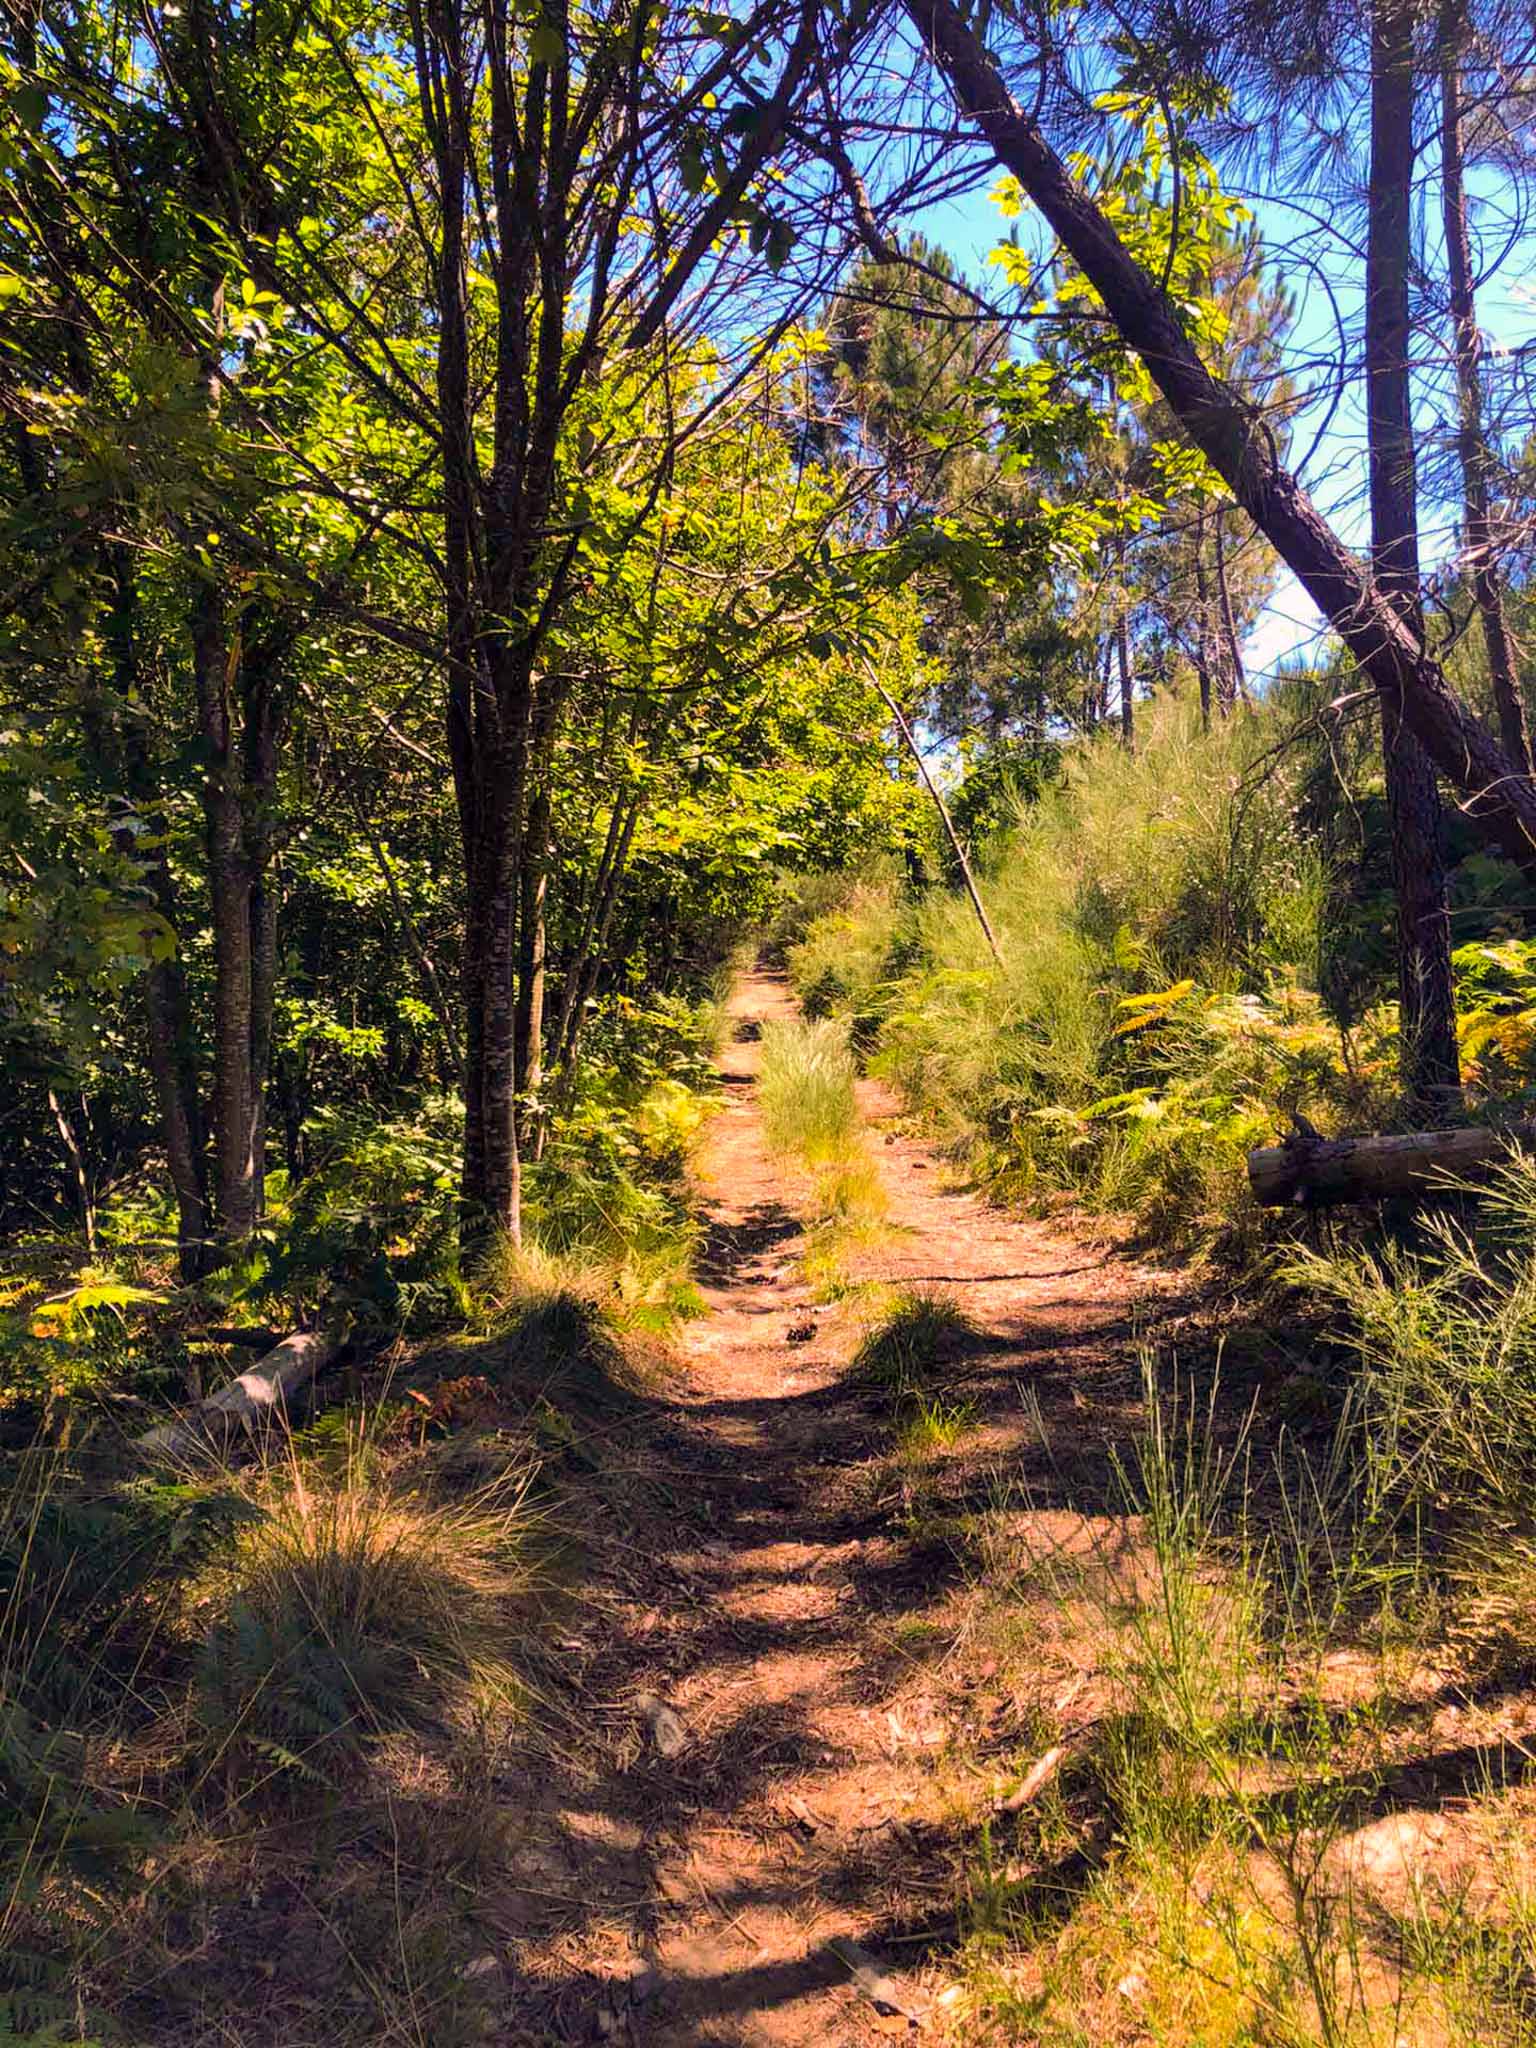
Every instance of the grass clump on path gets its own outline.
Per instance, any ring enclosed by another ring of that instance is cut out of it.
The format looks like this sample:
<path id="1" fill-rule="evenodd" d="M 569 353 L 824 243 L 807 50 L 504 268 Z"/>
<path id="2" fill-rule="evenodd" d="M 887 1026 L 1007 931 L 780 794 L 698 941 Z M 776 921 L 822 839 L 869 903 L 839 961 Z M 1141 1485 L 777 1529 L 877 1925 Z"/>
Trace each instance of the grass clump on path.
<path id="1" fill-rule="evenodd" d="M 812 1213 L 808 1219 L 804 1268 L 809 1285 L 819 1298 L 832 1300 L 849 1291 L 849 1259 L 883 1235 L 889 1200 L 879 1166 L 867 1142 L 855 1091 L 857 1069 L 845 1021 L 828 1017 L 768 1020 L 763 1027 L 758 1093 L 765 1138 L 770 1150 L 802 1166 L 812 1182 Z"/>
<path id="2" fill-rule="evenodd" d="M 852 1360 L 853 1375 L 865 1383 L 891 1391 L 897 1398 L 927 1390 L 944 1365 L 958 1356 L 977 1333 L 975 1323 L 950 1294 L 939 1290 L 916 1287 L 899 1291 L 887 1312 L 866 1334 Z"/>
<path id="3" fill-rule="evenodd" d="M 858 1154 L 860 1123 L 854 1088 L 856 1068 L 845 1025 L 830 1017 L 812 1019 L 770 1019 L 762 1027 L 759 1101 L 765 1137 L 770 1149 L 811 1169 L 846 1165 Z"/>

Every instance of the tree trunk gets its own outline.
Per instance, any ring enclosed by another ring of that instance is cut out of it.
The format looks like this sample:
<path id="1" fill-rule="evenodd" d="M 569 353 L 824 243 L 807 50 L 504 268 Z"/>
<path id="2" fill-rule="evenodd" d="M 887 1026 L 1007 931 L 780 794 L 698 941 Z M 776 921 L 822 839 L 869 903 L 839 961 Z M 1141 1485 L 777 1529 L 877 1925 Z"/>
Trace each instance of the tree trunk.
<path id="1" fill-rule="evenodd" d="M 256 1220 L 256 1190 L 251 1138 L 254 1101 L 251 1064 L 253 1008 L 252 887 L 245 837 L 241 753 L 234 741 L 231 703 L 239 660 L 239 645 L 229 637 L 222 591 L 212 582 L 199 586 L 194 596 L 192 624 L 193 658 L 201 736 L 208 757 L 202 798 L 206 823 L 215 964 L 212 1127 L 216 1229 L 219 1239 L 234 1246 L 248 1238 Z"/>
<path id="2" fill-rule="evenodd" d="M 1522 776 L 1531 774 L 1530 738 L 1514 642 L 1507 620 L 1502 583 L 1494 551 L 1490 511 L 1491 458 L 1483 423 L 1483 396 L 1473 268 L 1464 180 L 1461 60 L 1466 31 L 1462 0 L 1450 0 L 1441 16 L 1442 153 L 1442 209 L 1449 280 L 1458 399 L 1458 447 L 1464 484 L 1466 558 L 1480 618 L 1496 712 L 1504 748 Z"/>
<path id="3" fill-rule="evenodd" d="M 1197 606 L 1197 653 L 1196 660 L 1202 729 L 1209 730 L 1211 717 L 1212 699 L 1210 607 L 1208 580 L 1205 559 L 1205 513 L 1203 505 L 1196 515 L 1194 568 Z"/>
<path id="4" fill-rule="evenodd" d="M 1501 1164 L 1516 1144 L 1529 1150 L 1536 1142 L 1536 1125 L 1525 1123 L 1503 1128 L 1483 1126 L 1329 1140 L 1311 1133 L 1290 1137 L 1282 1145 L 1251 1150 L 1246 1158 L 1250 1185 L 1256 1200 L 1265 1205 L 1314 1205 L 1407 1197 L 1445 1199 L 1456 1192 L 1453 1183 Z"/>
<path id="5" fill-rule="evenodd" d="M 1231 595 L 1225 543 L 1226 505 L 1217 507 L 1214 523 L 1214 551 L 1217 585 L 1229 665 L 1218 692 L 1218 705 L 1224 717 L 1240 699 L 1247 701 L 1245 672 Z"/>
<path id="6" fill-rule="evenodd" d="M 893 717 L 916 766 L 921 779 L 937 811 L 973 910 L 991 955 L 999 967 L 1003 966 L 1003 958 L 995 934 L 978 889 L 970 863 L 940 789 L 933 779 L 910 724 L 895 699 L 879 680 L 870 664 L 865 666 L 868 678 Z"/>
<path id="7" fill-rule="evenodd" d="M 1414 52 L 1412 16 L 1401 0 L 1376 0 L 1372 21 L 1372 96 L 1366 275 L 1365 356 L 1372 552 L 1377 587 L 1418 643 L 1423 640 L 1411 386 L 1409 280 L 1412 220 Z M 1400 1079 L 1407 1102 L 1424 1108 L 1453 1107 L 1459 1098 L 1459 1069 L 1440 802 L 1432 762 L 1403 720 L 1402 691 L 1391 686 L 1380 690 L 1387 801 L 1397 911 L 1400 1014 Z"/>
<path id="8" fill-rule="evenodd" d="M 1116 616 L 1115 645 L 1119 679 L 1119 712 L 1122 743 L 1127 750 L 1134 750 L 1134 717 L 1133 678 L 1129 648 L 1128 614 L 1123 600 Z"/>
<path id="9" fill-rule="evenodd" d="M 195 1061 L 193 1056 L 184 978 L 175 956 L 148 964 L 142 982 L 148 1060 L 163 1145 L 177 1207 L 178 1266 L 183 1280 L 196 1280 L 206 1267 L 209 1229 L 208 1196 Z M 109 622 L 117 700 L 114 737 L 125 789 L 151 828 L 149 851 L 129 833 L 122 842 L 122 851 L 146 864 L 146 880 L 157 911 L 174 933 L 177 928 L 177 908 L 165 843 L 167 826 L 154 807 L 158 791 L 144 733 L 138 635 L 138 595 L 133 552 L 125 541 L 110 544 L 108 564 L 113 586 Z"/>
<path id="10" fill-rule="evenodd" d="M 1470 799 L 1466 812 L 1483 837 L 1526 866 L 1536 866 L 1536 789 L 1452 690 L 1442 668 L 1415 639 L 1282 463 L 1263 417 L 1204 366 L 1165 290 L 1128 252 L 1112 225 L 1008 93 L 991 59 L 953 0 L 904 0 L 905 9 L 943 67 L 960 106 L 973 119 L 1003 166 L 1013 174 L 1100 295 L 1118 331 L 1143 360 L 1175 416 L 1334 627 L 1359 667 L 1379 689 L 1398 693 L 1406 723 L 1448 779 Z"/>
<path id="11" fill-rule="evenodd" d="M 466 1160 L 461 1192 L 461 1244 L 471 1256 L 484 1251 L 499 1232 L 521 1242 L 521 1164 L 516 1115 L 516 1043 L 515 958 L 518 880 L 514 822 L 502 789 L 482 813 L 482 841 L 468 879 L 466 950 Z"/>
<path id="12" fill-rule="evenodd" d="M 277 954 L 279 894 L 274 863 L 277 800 L 278 708 L 272 661 L 265 655 L 250 653 L 242 664 L 243 681 L 244 817 L 249 899 L 251 978 L 249 1044 L 249 1151 L 251 1163 L 253 1222 L 264 1212 L 267 1095 L 278 962 Z"/>
<path id="13" fill-rule="evenodd" d="M 522 856 L 516 1032 L 517 1086 L 520 1108 L 520 1136 L 524 1149 L 536 1156 L 542 1148 L 539 1136 L 545 1115 L 538 1099 L 543 1083 L 547 961 L 547 909 L 553 821 L 552 785 L 559 720 L 569 685 L 566 677 L 555 674 L 542 679 L 535 712 L 530 767 L 530 792 Z"/>

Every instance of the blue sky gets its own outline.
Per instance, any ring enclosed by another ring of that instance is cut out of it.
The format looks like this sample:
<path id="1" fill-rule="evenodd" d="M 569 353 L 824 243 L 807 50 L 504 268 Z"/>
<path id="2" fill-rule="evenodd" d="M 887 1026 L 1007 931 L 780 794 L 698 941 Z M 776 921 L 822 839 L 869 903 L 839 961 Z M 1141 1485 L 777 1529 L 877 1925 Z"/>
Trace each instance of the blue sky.
<path id="1" fill-rule="evenodd" d="M 1298 387 L 1313 394 L 1293 421 L 1291 447 L 1315 501 L 1347 543 L 1362 548 L 1368 538 L 1363 392 L 1353 367 L 1339 396 L 1336 377 L 1319 365 L 1340 352 L 1340 325 L 1352 356 L 1358 353 L 1363 266 L 1335 221 L 1245 194 L 1273 259 L 1298 303 L 1286 353 L 1299 366 Z M 1496 179 L 1469 176 L 1480 324 L 1495 355 L 1536 344 L 1536 274 L 1529 237 L 1515 238 L 1513 249 Z M 1454 552 L 1458 511 L 1445 389 L 1448 319 L 1431 310 L 1415 335 L 1421 387 L 1419 403 L 1421 559 L 1427 574 Z M 1244 655 L 1253 681 L 1260 682 L 1288 659 L 1317 653 L 1326 632 L 1311 601 L 1285 570 L 1248 639 Z M 944 245 L 970 275 L 979 279 L 1007 226 L 983 190 L 925 211 L 922 232 Z M 1424 238 L 1425 261 L 1433 273 L 1440 270 L 1438 219 L 1431 188 Z M 1433 139 L 1420 160 L 1420 179 L 1429 180 L 1439 164 Z"/>

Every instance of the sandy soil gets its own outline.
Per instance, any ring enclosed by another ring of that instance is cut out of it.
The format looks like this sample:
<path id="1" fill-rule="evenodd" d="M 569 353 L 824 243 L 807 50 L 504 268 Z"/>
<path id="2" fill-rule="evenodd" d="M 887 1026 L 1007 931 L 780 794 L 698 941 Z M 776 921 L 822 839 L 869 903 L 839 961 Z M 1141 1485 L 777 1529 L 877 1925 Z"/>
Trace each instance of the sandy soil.
<path id="1" fill-rule="evenodd" d="M 937 1531 L 906 1515 L 892 1477 L 890 1408 L 847 1376 L 859 1317 L 811 1304 L 797 1262 L 803 1243 L 794 1183 L 765 1150 L 755 1102 L 756 1025 L 791 1008 L 782 983 L 762 974 L 744 979 L 731 1005 L 735 1035 L 721 1062 L 727 1104 L 710 1126 L 699 1165 L 709 1314 L 690 1328 L 684 1374 L 625 1423 L 610 1514 L 582 1534 L 590 1572 L 560 1644 L 572 1699 L 559 1752 L 532 1757 L 507 1794 L 522 1818 L 511 1885 L 481 1913 L 508 1990 L 495 2040 L 511 2045 L 613 2039 L 667 2048 L 835 2048 L 938 2026 L 965 1829 L 953 1772 L 982 1770 L 1027 1739 L 1020 1704 L 954 1634 L 931 1628 L 975 1569 L 962 1537 L 967 1512 L 1026 1487 L 1034 1513 L 1100 1486 L 1109 1444 L 1125 1434 L 1138 1392 L 1136 1336 L 1177 1308 L 1171 1283 L 1049 1225 L 1008 1216 L 948 1183 L 940 1162 L 896 1125 L 896 1102 L 875 1083 L 860 1084 L 896 1227 L 860 1264 L 860 1277 L 950 1289 L 981 1332 L 960 1373 L 976 1414 Z M 862 1951 L 886 1976 L 858 1978 Z"/>

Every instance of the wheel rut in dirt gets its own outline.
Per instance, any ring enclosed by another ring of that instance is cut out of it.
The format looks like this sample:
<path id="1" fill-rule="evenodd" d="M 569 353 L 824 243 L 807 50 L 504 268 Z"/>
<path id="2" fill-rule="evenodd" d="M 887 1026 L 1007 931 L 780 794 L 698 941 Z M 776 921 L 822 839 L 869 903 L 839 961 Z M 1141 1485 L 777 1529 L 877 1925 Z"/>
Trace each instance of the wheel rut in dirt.
<path id="1" fill-rule="evenodd" d="M 891 1207 L 891 1230 L 858 1259 L 858 1279 L 946 1289 L 976 1326 L 963 1374 L 974 1400 L 965 1470 L 936 1530 L 913 1525 L 890 1474 L 891 1408 L 848 1374 L 861 1329 L 856 1312 L 818 1309 L 801 1274 L 803 1187 L 767 1152 L 755 1098 L 761 1023 L 794 1012 L 781 980 L 755 973 L 737 985 L 721 1067 L 726 1101 L 708 1130 L 698 1167 L 706 1235 L 700 1273 L 708 1313 L 691 1327 L 682 1379 L 648 1412 L 633 1446 L 636 1483 L 582 1539 L 590 1575 L 563 1650 L 575 1700 L 556 1751 L 528 1767 L 518 1886 L 484 1906 L 488 1933 L 515 1962 L 518 1991 L 503 2042 L 617 2039 L 668 2048 L 760 2048 L 861 2043 L 909 2031 L 943 1980 L 933 1961 L 953 1935 L 960 1840 L 945 1770 L 963 1719 L 980 1717 L 999 1747 L 1019 1731 L 933 1620 L 967 1572 L 965 1516 L 1023 1478 L 1038 1450 L 1037 1411 L 1060 1411 L 1066 1467 L 1100 1467 L 1138 1388 L 1132 1339 L 1137 1322 L 1168 1313 L 1167 1284 L 1043 1224 L 1007 1216 L 948 1184 L 929 1151 L 894 1126 L 896 1103 L 877 1082 L 858 1086 Z M 1036 1502 L 1067 1482 L 1060 1452 L 1027 1477 Z M 889 1974 L 883 1987 L 857 1975 L 861 1953 Z"/>

